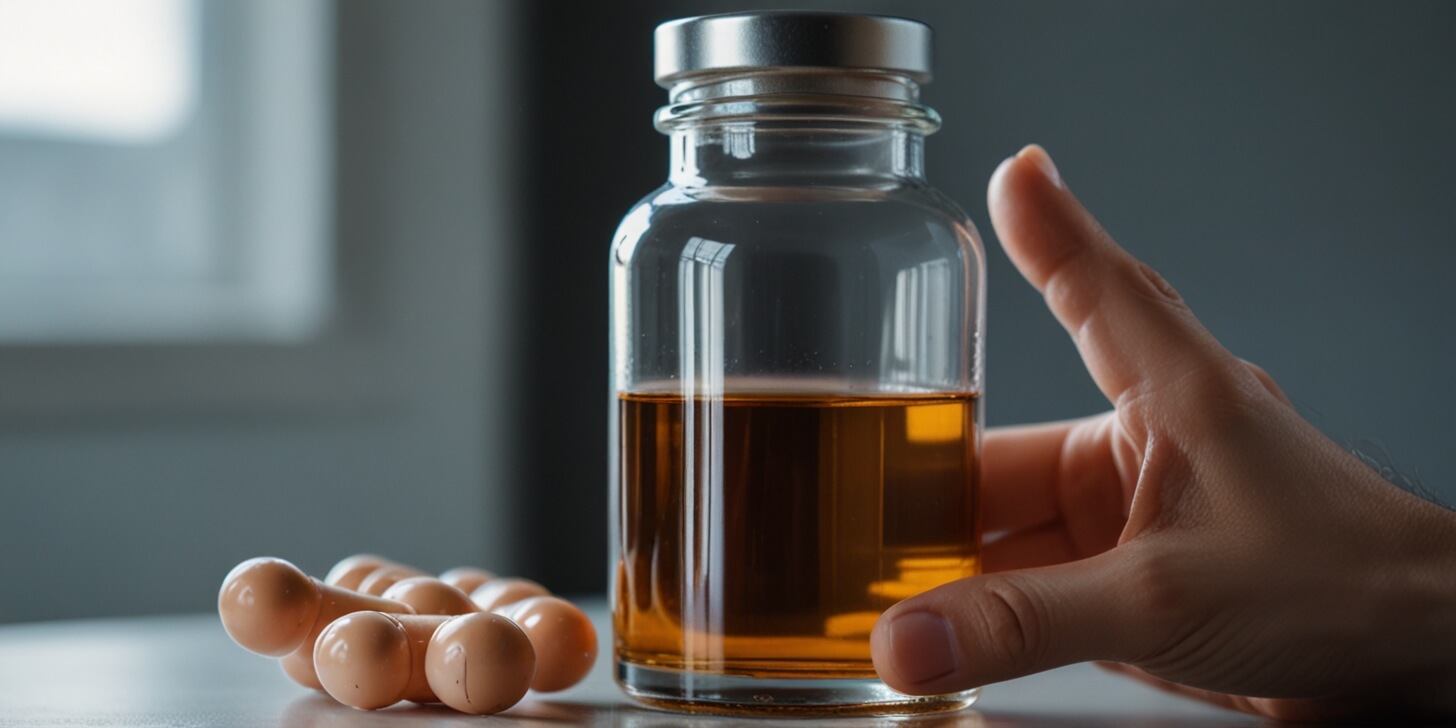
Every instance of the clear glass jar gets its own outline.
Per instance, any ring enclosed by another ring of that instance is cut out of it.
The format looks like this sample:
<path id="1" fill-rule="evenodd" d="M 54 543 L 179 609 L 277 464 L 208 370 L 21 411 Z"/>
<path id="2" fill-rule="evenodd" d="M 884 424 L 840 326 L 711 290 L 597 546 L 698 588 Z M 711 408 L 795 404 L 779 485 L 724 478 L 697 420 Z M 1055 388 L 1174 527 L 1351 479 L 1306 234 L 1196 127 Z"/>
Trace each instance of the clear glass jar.
<path id="1" fill-rule="evenodd" d="M 940 126 L 935 112 L 919 104 L 919 85 L 928 79 L 929 29 L 911 20 L 819 13 L 756 13 L 677 20 L 658 29 L 658 81 L 671 89 L 671 103 L 657 113 L 657 127 L 671 138 L 669 181 L 627 212 L 611 248 L 612 592 L 617 679 L 630 695 L 654 705 L 691 710 L 906 714 L 964 707 L 976 691 L 927 698 L 900 695 L 876 680 L 867 640 L 879 613 L 906 596 L 979 572 L 978 494 L 984 318 L 984 251 L 968 216 L 925 182 L 923 138 Z M 868 61 L 854 50 L 876 36 L 891 48 Z M 805 38 L 811 41 L 774 45 L 773 38 Z M 816 44 L 830 56 L 804 57 Z"/>

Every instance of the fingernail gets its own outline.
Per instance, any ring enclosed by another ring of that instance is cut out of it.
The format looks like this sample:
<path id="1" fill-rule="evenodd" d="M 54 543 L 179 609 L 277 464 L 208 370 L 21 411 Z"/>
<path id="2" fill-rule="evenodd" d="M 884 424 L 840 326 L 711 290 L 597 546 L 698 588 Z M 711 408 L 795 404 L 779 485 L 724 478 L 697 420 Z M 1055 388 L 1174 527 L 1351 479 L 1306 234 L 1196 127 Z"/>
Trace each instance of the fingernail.
<path id="1" fill-rule="evenodd" d="M 1042 146 L 1035 144 L 1031 144 L 1024 148 L 1018 155 L 1028 157 L 1033 161 L 1045 177 L 1055 186 L 1060 188 L 1064 186 L 1057 169 L 1050 156 Z"/>
<path id="2" fill-rule="evenodd" d="M 893 657 L 894 669 L 900 678 L 911 683 L 923 683 L 943 677 L 957 671 L 959 664 L 953 634 L 950 626 L 944 618 L 932 612 L 922 611 L 913 611 L 894 617 L 889 626 L 889 634 Z"/>

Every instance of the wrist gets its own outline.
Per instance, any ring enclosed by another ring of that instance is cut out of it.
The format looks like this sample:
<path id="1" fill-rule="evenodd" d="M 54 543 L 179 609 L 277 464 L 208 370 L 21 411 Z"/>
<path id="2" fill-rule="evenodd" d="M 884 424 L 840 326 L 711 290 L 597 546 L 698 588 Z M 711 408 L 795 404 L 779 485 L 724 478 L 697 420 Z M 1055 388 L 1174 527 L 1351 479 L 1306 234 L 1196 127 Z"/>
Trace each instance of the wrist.
<path id="1" fill-rule="evenodd" d="M 1450 715 L 1456 714 L 1456 512 L 1423 500 L 1413 509 L 1415 513 L 1400 526 L 1404 532 L 1408 558 L 1396 561 L 1404 577 L 1398 580 L 1400 594 L 1386 620 L 1393 628 L 1405 632 L 1411 656 L 1420 656 L 1409 661 L 1412 670 L 1405 675 L 1407 705 L 1418 711 Z"/>

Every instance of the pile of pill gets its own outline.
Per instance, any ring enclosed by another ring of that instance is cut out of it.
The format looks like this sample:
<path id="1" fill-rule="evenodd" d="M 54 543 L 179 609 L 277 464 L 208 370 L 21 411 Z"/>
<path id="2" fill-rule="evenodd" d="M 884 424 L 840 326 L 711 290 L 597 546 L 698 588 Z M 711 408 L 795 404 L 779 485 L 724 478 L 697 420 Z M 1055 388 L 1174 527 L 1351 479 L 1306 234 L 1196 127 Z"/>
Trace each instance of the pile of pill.
<path id="1" fill-rule="evenodd" d="M 219 593 L 219 613 L 225 629 L 235 642 L 252 652 L 279 658 L 283 671 L 299 684 L 326 692 L 339 702 L 361 709 L 380 709 L 402 701 L 441 703 L 471 714 L 493 714 L 515 705 L 530 690 L 554 692 L 576 685 L 591 669 L 598 651 L 596 630 L 583 611 L 530 580 L 498 577 L 480 569 L 461 567 L 433 577 L 418 569 L 369 555 L 356 555 L 339 562 L 322 581 L 309 577 L 288 561 L 267 557 L 245 560 L 228 574 Z"/>

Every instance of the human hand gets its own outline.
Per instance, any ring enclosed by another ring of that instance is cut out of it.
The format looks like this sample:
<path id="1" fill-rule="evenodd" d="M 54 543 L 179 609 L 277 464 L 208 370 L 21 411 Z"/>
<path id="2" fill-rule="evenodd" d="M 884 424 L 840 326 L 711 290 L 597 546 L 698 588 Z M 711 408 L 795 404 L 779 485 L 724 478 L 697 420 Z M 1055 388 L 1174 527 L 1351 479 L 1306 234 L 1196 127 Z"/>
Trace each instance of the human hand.
<path id="1" fill-rule="evenodd" d="M 1266 373 L 1226 352 L 1159 275 L 1116 245 L 1065 187 L 1046 152 L 1032 145 L 1000 165 L 988 193 L 994 228 L 1011 258 L 1073 338 L 1088 369 L 1114 411 L 1073 422 L 991 430 L 984 444 L 982 507 L 988 542 L 983 551 L 986 574 L 945 585 L 894 606 L 881 617 L 871 637 L 875 667 L 887 685 L 912 695 L 954 692 L 1081 661 L 1110 661 L 1109 667 L 1165 689 L 1235 709 L 1279 719 L 1325 719 L 1371 712 L 1456 712 L 1456 515 L 1391 486 L 1300 417 Z"/>

